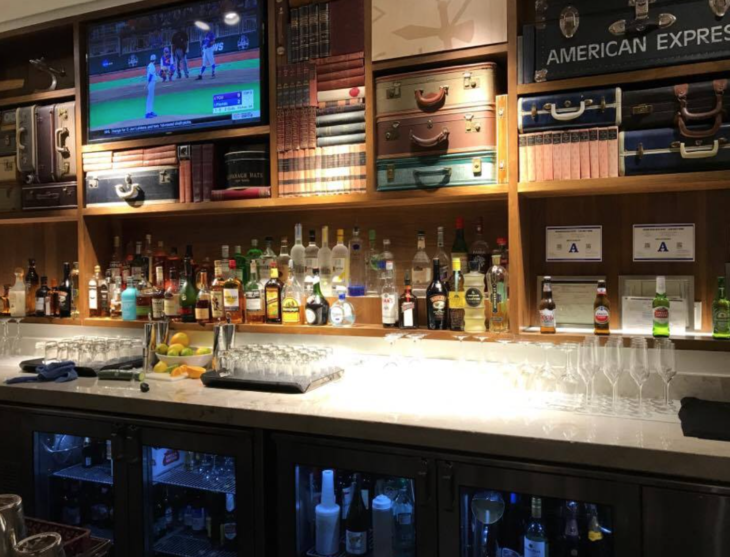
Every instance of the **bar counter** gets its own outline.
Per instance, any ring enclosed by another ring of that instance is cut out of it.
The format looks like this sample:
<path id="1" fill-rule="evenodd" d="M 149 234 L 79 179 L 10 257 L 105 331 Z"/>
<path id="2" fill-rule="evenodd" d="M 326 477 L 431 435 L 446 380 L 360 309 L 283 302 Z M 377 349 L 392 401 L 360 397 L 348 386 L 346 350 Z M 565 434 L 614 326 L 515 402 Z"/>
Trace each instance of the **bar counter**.
<path id="1" fill-rule="evenodd" d="M 347 371 L 343 379 L 303 395 L 295 395 L 211 389 L 192 379 L 175 382 L 148 381 L 152 389 L 144 394 L 138 385 L 83 378 L 67 383 L 35 383 L 7 386 L 4 380 L 17 374 L 19 359 L 5 358 L 0 365 L 0 402 L 7 404 L 99 413 L 164 421 L 189 422 L 202 424 L 334 437 L 351 441 L 375 442 L 436 452 L 450 452 L 629 473 L 647 474 L 708 482 L 730 483 L 730 443 L 684 437 L 677 416 L 666 416 L 660 421 L 591 415 L 565 411 L 537 409 L 525 403 L 527 392 L 493 390 L 492 384 L 473 370 L 448 369 L 446 361 L 436 369 L 384 369 L 384 360 L 375 360 Z"/>

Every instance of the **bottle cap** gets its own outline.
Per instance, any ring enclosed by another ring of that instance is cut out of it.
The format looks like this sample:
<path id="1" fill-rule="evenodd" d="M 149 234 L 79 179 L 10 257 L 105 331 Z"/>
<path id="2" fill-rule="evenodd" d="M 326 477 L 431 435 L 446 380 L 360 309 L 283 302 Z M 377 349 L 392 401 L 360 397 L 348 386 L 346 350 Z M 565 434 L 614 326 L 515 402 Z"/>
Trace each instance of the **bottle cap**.
<path id="1" fill-rule="evenodd" d="M 322 489 L 321 504 L 326 508 L 331 508 L 336 506 L 334 488 L 334 474 L 333 470 L 324 470 L 322 473 Z"/>
<path id="2" fill-rule="evenodd" d="M 461 262 L 459 258 L 454 258 L 454 260 L 452 262 L 452 270 L 455 271 L 461 271 Z"/>
<path id="3" fill-rule="evenodd" d="M 374 498 L 372 502 L 372 507 L 373 511 L 386 511 L 392 509 L 392 501 L 387 495 L 381 494 Z"/>
<path id="4" fill-rule="evenodd" d="M 344 301 L 346 298 L 346 293 L 342 291 L 338 293 L 338 298 L 340 301 Z"/>

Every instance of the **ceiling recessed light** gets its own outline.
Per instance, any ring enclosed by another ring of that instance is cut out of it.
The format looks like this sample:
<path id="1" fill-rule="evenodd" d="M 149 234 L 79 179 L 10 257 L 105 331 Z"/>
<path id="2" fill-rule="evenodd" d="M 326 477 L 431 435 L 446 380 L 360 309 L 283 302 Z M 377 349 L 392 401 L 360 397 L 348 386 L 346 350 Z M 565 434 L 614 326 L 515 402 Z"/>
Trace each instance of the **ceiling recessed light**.
<path id="1" fill-rule="evenodd" d="M 228 25 L 234 25 L 238 24 L 240 20 L 240 16 L 238 13 L 234 12 L 229 12 L 225 14 L 224 18 L 224 22 Z"/>
<path id="2" fill-rule="evenodd" d="M 210 29 L 210 25 L 205 22 L 198 20 L 194 22 L 195 27 L 203 31 L 209 31 Z"/>

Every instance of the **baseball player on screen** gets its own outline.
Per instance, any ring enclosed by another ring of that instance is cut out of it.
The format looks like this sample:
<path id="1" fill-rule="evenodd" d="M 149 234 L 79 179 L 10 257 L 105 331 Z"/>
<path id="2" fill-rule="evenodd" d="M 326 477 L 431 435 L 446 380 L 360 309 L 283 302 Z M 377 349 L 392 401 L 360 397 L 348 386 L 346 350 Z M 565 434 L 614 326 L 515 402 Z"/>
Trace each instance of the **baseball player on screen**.
<path id="1" fill-rule="evenodd" d="M 150 62 L 147 67 L 146 78 L 147 97 L 146 104 L 146 111 L 145 118 L 149 119 L 157 117 L 157 115 L 154 111 L 155 87 L 157 76 L 157 72 L 155 64 L 156 59 L 156 55 L 152 54 L 150 57 Z"/>
<path id="2" fill-rule="evenodd" d="M 215 34 L 211 28 L 205 35 L 202 40 L 202 59 L 201 70 L 197 80 L 203 80 L 203 75 L 208 65 L 211 66 L 212 73 L 211 78 L 215 78 L 215 73 L 216 67 L 214 55 L 215 42 L 216 40 Z"/>
<path id="3" fill-rule="evenodd" d="M 175 71 L 175 67 L 173 57 L 169 47 L 165 47 L 162 54 L 160 64 L 160 77 L 162 78 L 163 82 L 168 80 L 172 81 Z"/>
<path id="4" fill-rule="evenodd" d="M 175 58 L 178 79 L 181 79 L 181 65 L 185 76 L 187 79 L 189 76 L 188 63 L 187 57 L 189 36 L 184 29 L 180 29 L 172 36 L 171 41 Z"/>

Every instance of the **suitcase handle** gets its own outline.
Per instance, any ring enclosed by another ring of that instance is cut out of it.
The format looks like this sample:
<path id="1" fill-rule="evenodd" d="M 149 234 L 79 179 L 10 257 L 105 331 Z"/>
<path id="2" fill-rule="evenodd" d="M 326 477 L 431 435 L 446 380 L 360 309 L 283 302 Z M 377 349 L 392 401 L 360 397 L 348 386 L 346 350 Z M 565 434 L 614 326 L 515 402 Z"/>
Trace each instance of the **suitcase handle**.
<path id="1" fill-rule="evenodd" d="M 116 193 L 119 198 L 124 200 L 128 200 L 133 199 L 137 197 L 140 191 L 140 185 L 136 183 L 132 183 L 131 175 L 126 177 L 124 184 L 117 184 L 115 187 Z"/>
<path id="2" fill-rule="evenodd" d="M 443 102 L 448 92 L 448 86 L 440 86 L 438 93 L 431 93 L 424 95 L 422 89 L 415 90 L 415 98 L 418 106 L 424 109 L 435 108 Z"/>
<path id="3" fill-rule="evenodd" d="M 722 114 L 723 110 L 723 97 L 727 82 L 726 80 L 714 80 L 713 86 L 717 100 L 715 108 L 710 111 L 702 113 L 692 113 L 687 108 L 687 95 L 689 91 L 689 84 L 676 85 L 674 88 L 675 93 L 680 104 L 680 112 L 682 117 L 686 120 L 699 120 L 708 119 L 716 116 Z"/>
<path id="4" fill-rule="evenodd" d="M 550 104 L 550 110 L 552 118 L 559 121 L 569 121 L 577 119 L 581 117 L 585 113 L 586 107 L 586 103 L 584 100 L 580 102 L 580 106 L 577 110 L 568 112 L 564 112 L 560 113 L 557 110 L 557 105 L 554 103 Z"/>
<path id="5" fill-rule="evenodd" d="M 421 179 L 422 177 L 435 176 L 441 176 L 441 180 L 434 185 L 443 184 L 451 178 L 452 172 L 452 167 L 444 167 L 439 169 L 428 170 L 414 169 L 413 171 L 414 181 L 421 185 L 425 186 L 429 186 L 429 184 L 425 184 Z"/>
<path id="6" fill-rule="evenodd" d="M 704 130 L 691 130 L 687 128 L 687 124 L 681 116 L 677 121 L 679 130 L 682 136 L 693 139 L 701 139 L 709 137 L 712 137 L 718 133 L 722 125 L 722 114 L 718 114 L 715 119 L 715 123 L 711 128 Z"/>
<path id="7" fill-rule="evenodd" d="M 680 154 L 683 159 L 699 159 L 712 158 L 718 155 L 719 149 L 719 141 L 715 140 L 713 143 L 713 149 L 707 150 L 687 151 L 685 143 L 683 141 L 680 145 Z"/>
<path id="8" fill-rule="evenodd" d="M 429 138 L 423 138 L 415 135 L 411 129 L 410 138 L 412 142 L 421 147 L 435 147 L 448 139 L 450 133 L 447 128 L 443 128 L 441 132 L 437 135 L 433 137 Z"/>
<path id="9" fill-rule="evenodd" d="M 22 134 L 23 134 L 28 130 L 24 127 L 20 127 L 17 129 L 16 136 L 16 145 L 17 149 L 21 151 L 25 151 L 27 147 L 23 144 L 22 139 Z"/>
<path id="10" fill-rule="evenodd" d="M 63 144 L 62 139 L 63 133 L 68 134 L 68 128 L 59 128 L 55 130 L 55 135 L 56 143 L 55 148 L 57 152 L 63 155 L 70 155 L 70 149 Z"/>

